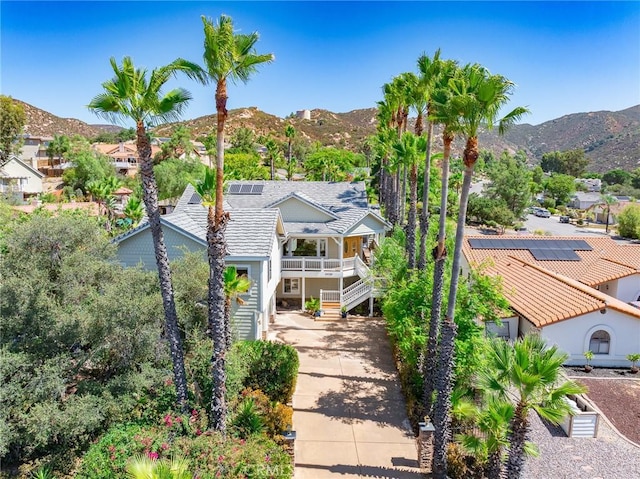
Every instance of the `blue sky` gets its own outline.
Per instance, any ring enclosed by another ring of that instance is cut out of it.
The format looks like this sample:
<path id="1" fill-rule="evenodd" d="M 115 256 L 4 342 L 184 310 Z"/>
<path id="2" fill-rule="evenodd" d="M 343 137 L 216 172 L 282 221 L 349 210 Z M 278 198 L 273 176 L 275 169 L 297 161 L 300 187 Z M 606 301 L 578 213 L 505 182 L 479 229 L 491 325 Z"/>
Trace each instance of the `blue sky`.
<path id="1" fill-rule="evenodd" d="M 261 110 L 283 117 L 296 110 L 322 108 L 337 112 L 372 107 L 381 99 L 381 86 L 401 72 L 414 71 L 418 56 L 441 48 L 443 57 L 464 63 L 477 62 L 517 83 L 510 107 L 526 106 L 533 112 L 522 121 L 535 125 L 570 113 L 604 110 L 619 110 L 640 104 L 640 1 L 609 2 L 518 2 L 365 2 L 318 1 L 246 2 L 145 1 L 141 2 L 54 1 L 0 1 L 0 91 L 59 116 L 77 118 L 92 124 L 104 122 L 87 110 L 86 105 L 101 89 L 101 83 L 112 76 L 108 58 L 131 56 L 137 66 L 152 68 L 182 57 L 202 64 L 202 14 L 215 19 L 222 13 L 232 16 L 237 31 L 259 31 L 258 52 L 275 54 L 276 62 L 265 66 L 245 85 L 230 86 L 228 109 L 255 105 Z M 215 112 L 214 89 L 182 78 L 170 84 L 187 88 L 194 98 L 184 115 L 185 120 Z"/>

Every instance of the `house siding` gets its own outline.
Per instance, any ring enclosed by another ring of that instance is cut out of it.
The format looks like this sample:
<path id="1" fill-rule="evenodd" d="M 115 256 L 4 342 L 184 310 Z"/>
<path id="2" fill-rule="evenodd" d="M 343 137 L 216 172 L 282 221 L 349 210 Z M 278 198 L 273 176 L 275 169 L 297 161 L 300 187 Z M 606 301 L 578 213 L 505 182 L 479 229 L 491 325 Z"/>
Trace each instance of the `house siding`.
<path id="1" fill-rule="evenodd" d="M 280 210 L 283 220 L 283 221 L 315 223 L 322 223 L 333 219 L 331 216 L 308 204 L 295 198 L 290 198 L 276 205 Z"/>
<path id="2" fill-rule="evenodd" d="M 145 269 L 150 270 L 156 268 L 156 263 L 152 237 L 150 229 L 147 228 L 139 233 L 125 239 L 119 243 L 118 252 L 118 257 L 123 265 L 127 267 L 132 267 L 142 263 Z M 184 236 L 169 228 L 163 227 L 164 237 L 168 255 L 170 260 L 176 259 L 182 256 L 182 248 L 186 248 L 189 251 L 194 252 L 203 251 L 203 258 L 206 258 L 206 248 L 201 244 Z"/>
<path id="3" fill-rule="evenodd" d="M 238 268 L 247 268 L 249 277 L 251 281 L 251 287 L 247 294 L 240 295 L 240 298 L 245 302 L 242 306 L 234 302 L 232 306 L 232 324 L 234 336 L 238 339 L 243 340 L 249 340 L 261 338 L 258 323 L 262 320 L 261 307 L 262 299 L 259 286 L 261 277 L 261 261 L 251 262 L 227 261 L 228 266 L 234 265 Z"/>
<path id="4" fill-rule="evenodd" d="M 23 183 L 22 190 L 23 193 L 32 194 L 37 194 L 42 192 L 43 190 L 42 176 L 35 174 L 30 170 L 14 160 L 9 160 L 2 168 L 7 175 L 11 177 L 21 177 L 26 178 L 26 183 Z"/>

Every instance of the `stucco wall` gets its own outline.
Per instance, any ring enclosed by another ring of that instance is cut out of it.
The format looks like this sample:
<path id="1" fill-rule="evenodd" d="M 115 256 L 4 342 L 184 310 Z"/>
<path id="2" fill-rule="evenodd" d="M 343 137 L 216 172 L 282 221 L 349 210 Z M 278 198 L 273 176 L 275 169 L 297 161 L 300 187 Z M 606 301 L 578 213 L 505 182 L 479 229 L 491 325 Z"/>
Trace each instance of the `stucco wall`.
<path id="1" fill-rule="evenodd" d="M 621 278 L 617 281 L 617 298 L 624 302 L 637 301 L 640 294 L 640 274 L 635 274 L 627 277 Z"/>
<path id="2" fill-rule="evenodd" d="M 640 319 L 625 314 L 607 307 L 605 315 L 595 311 L 572 319 L 559 322 L 543 328 L 542 335 L 549 342 L 555 344 L 571 356 L 567 364 L 584 365 L 584 352 L 589 349 L 589 344 L 592 334 L 598 330 L 603 330 L 608 332 L 611 338 L 609 355 L 595 354 L 591 364 L 598 366 L 628 366 L 627 354 L 640 352 Z"/>

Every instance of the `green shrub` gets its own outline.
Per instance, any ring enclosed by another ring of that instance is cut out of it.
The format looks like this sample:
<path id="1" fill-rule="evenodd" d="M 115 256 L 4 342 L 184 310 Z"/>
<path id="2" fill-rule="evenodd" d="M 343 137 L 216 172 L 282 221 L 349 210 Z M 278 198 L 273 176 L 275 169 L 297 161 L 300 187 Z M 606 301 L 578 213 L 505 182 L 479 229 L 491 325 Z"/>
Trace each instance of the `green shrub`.
<path id="1" fill-rule="evenodd" d="M 245 389 L 242 393 L 231 406 L 231 409 L 236 411 L 236 415 L 240 413 L 247 401 L 250 401 L 262 420 L 264 432 L 271 438 L 278 438 L 283 432 L 291 429 L 292 425 L 293 408 L 276 401 L 270 400 L 262 391 L 258 390 Z"/>
<path id="2" fill-rule="evenodd" d="M 268 341 L 240 341 L 235 343 L 227 356 L 235 368 L 233 372 L 234 376 L 232 385 L 235 389 L 242 379 L 242 387 L 263 391 L 271 400 L 286 403 L 291 401 L 295 388 L 299 364 L 297 352 L 292 346 Z M 247 365 L 246 369 L 237 367 L 239 362 Z"/>
<path id="3" fill-rule="evenodd" d="M 314 315 L 316 312 L 320 310 L 320 299 L 311 297 L 308 301 L 306 301 L 304 306 L 306 311 L 310 314 Z"/>
<path id="4" fill-rule="evenodd" d="M 231 421 L 231 426 L 235 431 L 236 435 L 241 438 L 245 439 L 255 434 L 261 434 L 265 428 L 265 422 L 252 397 L 246 397 L 240 404 L 235 415 L 234 416 Z"/>
<path id="5" fill-rule="evenodd" d="M 81 479 L 126 478 L 126 468 L 133 458 L 143 456 L 160 460 L 175 457 L 183 458 L 189 469 L 194 475 L 203 479 L 211 479 L 219 477 L 238 479 L 248 477 L 259 479 L 274 478 L 288 479 L 292 477 L 293 470 L 290 459 L 281 446 L 261 435 L 253 435 L 243 439 L 222 436 L 213 432 L 189 429 L 189 424 L 193 425 L 191 417 L 177 421 L 178 416 L 170 416 L 164 420 L 162 425 L 144 428 L 136 425 L 118 426 L 112 428 L 96 443 L 86 453 L 75 477 Z M 200 423 L 197 418 L 195 424 Z"/>
<path id="6" fill-rule="evenodd" d="M 622 237 L 635 239 L 640 238 L 640 205 L 636 204 L 630 204 L 622 210 L 617 219 L 618 221 L 618 232 Z"/>

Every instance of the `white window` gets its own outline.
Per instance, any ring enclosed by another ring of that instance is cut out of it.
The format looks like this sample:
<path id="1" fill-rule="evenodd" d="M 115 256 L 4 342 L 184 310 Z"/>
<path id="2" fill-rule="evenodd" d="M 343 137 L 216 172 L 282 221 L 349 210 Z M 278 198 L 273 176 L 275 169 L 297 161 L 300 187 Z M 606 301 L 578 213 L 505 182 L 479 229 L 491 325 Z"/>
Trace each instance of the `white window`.
<path id="1" fill-rule="evenodd" d="M 300 282 L 299 278 L 284 278 L 283 283 L 283 294 L 296 294 L 300 292 Z"/>
<path id="2" fill-rule="evenodd" d="M 589 346 L 589 350 L 596 354 L 609 354 L 610 346 L 610 334 L 603 330 L 599 330 L 591 335 Z"/>

